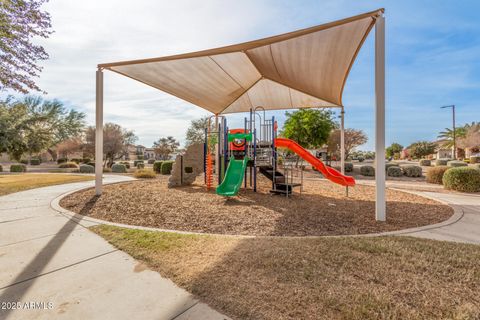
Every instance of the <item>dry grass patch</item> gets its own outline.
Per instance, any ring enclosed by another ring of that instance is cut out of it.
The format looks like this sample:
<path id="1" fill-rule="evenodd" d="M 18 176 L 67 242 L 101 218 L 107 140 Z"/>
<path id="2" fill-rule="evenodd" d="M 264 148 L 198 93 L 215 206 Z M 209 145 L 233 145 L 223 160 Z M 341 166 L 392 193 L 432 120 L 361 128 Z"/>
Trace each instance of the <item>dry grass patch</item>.
<path id="1" fill-rule="evenodd" d="M 450 207 L 428 199 L 407 193 L 391 190 L 387 190 L 387 223 L 375 222 L 375 192 L 373 187 L 360 185 L 350 189 L 350 197 L 345 197 L 345 189 L 327 181 L 305 181 L 305 192 L 288 198 L 269 194 L 270 186 L 268 181 L 261 180 L 258 193 L 242 190 L 237 197 L 227 198 L 216 195 L 214 189 L 208 192 L 201 184 L 171 189 L 167 188 L 167 178 L 161 176 L 151 181 L 139 181 L 105 186 L 101 197 L 96 197 L 93 189 L 81 191 L 68 196 L 60 201 L 63 207 L 78 213 L 109 221 L 169 229 L 207 233 L 254 235 L 293 236 L 361 234 L 396 230 L 426 225 L 446 220 L 452 215 L 453 211 Z"/>
<path id="2" fill-rule="evenodd" d="M 35 188 L 61 184 L 67 183 L 78 182 L 84 181 L 93 180 L 93 177 L 87 176 L 72 175 L 62 174 L 32 174 L 28 173 L 26 174 L 22 174 L 0 175 L 0 195 L 3 195 L 30 189 Z"/>
<path id="3" fill-rule="evenodd" d="M 156 174 L 153 170 L 149 169 L 137 169 L 133 174 L 135 178 L 146 179 L 152 179 L 156 178 Z"/>
<path id="4" fill-rule="evenodd" d="M 216 309 L 236 319 L 478 319 L 480 314 L 480 246 L 403 237 L 359 238 L 259 238 L 242 239 L 233 237 L 186 235 L 125 229 L 111 226 L 97 226 L 92 229 L 115 245 L 188 290 Z"/>

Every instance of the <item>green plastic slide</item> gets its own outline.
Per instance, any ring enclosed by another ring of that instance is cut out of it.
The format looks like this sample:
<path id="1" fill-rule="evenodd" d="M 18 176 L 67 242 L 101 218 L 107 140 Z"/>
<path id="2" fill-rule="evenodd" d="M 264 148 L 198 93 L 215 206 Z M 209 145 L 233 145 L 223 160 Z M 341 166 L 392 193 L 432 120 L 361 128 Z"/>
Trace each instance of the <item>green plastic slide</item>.
<path id="1" fill-rule="evenodd" d="M 243 160 L 239 160 L 231 159 L 228 164 L 227 170 L 223 181 L 216 189 L 216 194 L 224 196 L 233 196 L 237 195 L 242 183 L 244 177 L 245 169 L 247 165 L 248 159 L 246 156 Z"/>

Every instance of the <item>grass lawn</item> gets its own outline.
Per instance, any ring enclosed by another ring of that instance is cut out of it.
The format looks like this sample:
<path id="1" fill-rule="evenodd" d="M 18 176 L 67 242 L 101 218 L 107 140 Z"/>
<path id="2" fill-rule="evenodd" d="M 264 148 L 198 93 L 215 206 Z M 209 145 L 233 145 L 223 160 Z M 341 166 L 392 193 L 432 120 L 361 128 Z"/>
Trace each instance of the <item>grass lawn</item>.
<path id="1" fill-rule="evenodd" d="M 29 189 L 53 185 L 91 180 L 95 179 L 90 176 L 71 175 L 63 174 L 43 174 L 25 173 L 27 174 L 22 174 L 0 175 L 0 196 L 12 193 Z"/>
<path id="2" fill-rule="evenodd" d="M 96 226 L 91 229 L 114 245 L 189 291 L 219 311 L 235 319 L 480 319 L 480 246 L 444 242 L 406 237 L 351 238 L 245 238 L 153 232 L 127 229 L 110 226 Z"/>

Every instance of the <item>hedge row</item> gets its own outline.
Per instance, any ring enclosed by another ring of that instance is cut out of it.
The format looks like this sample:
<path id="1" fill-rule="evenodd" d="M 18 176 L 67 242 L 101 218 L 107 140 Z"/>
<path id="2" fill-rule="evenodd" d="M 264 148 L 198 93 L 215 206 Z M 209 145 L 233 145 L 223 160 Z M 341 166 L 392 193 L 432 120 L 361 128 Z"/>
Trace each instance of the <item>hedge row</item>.
<path id="1" fill-rule="evenodd" d="M 419 161 L 419 165 L 422 166 L 431 166 L 431 161 L 427 159 L 422 159 Z"/>
<path id="2" fill-rule="evenodd" d="M 27 168 L 25 164 L 18 163 L 20 164 L 12 164 L 10 167 L 10 172 L 26 172 L 27 170 Z"/>
<path id="3" fill-rule="evenodd" d="M 59 166 L 59 168 L 74 168 L 78 169 L 79 167 L 77 163 L 75 162 L 64 162 L 66 163 L 61 163 Z"/>
<path id="4" fill-rule="evenodd" d="M 94 173 L 95 171 L 95 167 L 87 164 L 83 164 L 79 166 L 79 172 L 82 173 Z"/>
<path id="5" fill-rule="evenodd" d="M 173 165 L 175 161 L 165 161 L 162 163 L 161 170 L 161 174 L 165 174 L 163 175 L 169 174 L 171 173 L 173 166 Z"/>
<path id="6" fill-rule="evenodd" d="M 134 160 L 134 167 L 137 167 L 139 163 L 145 164 L 144 163 L 144 161 L 142 160 Z"/>
<path id="7" fill-rule="evenodd" d="M 157 173 L 161 173 L 161 168 L 163 161 L 155 161 L 153 165 L 153 170 Z"/>
<path id="8" fill-rule="evenodd" d="M 126 173 L 127 171 L 126 165 L 118 163 L 119 164 L 113 164 L 111 168 L 112 172 L 115 173 Z"/>
<path id="9" fill-rule="evenodd" d="M 429 183 L 440 184 L 444 183 L 442 181 L 444 174 L 447 170 L 451 169 L 451 167 L 445 166 L 436 166 L 429 169 L 426 174 L 426 181 Z"/>
<path id="10" fill-rule="evenodd" d="M 456 167 L 448 170 L 444 173 L 442 181 L 445 188 L 462 192 L 480 192 L 480 170 L 474 168 L 466 167 Z"/>
<path id="11" fill-rule="evenodd" d="M 447 166 L 452 167 L 463 167 L 468 166 L 468 164 L 462 161 L 452 160 L 447 162 Z"/>
<path id="12" fill-rule="evenodd" d="M 126 169 L 130 169 L 130 162 L 128 161 L 122 161 L 118 163 L 121 164 L 125 165 Z"/>
<path id="13" fill-rule="evenodd" d="M 408 177 L 422 177 L 422 168 L 419 166 L 411 165 L 402 167 L 402 168 L 397 165 L 399 164 L 390 163 L 386 163 L 386 172 L 388 176 L 397 177 L 404 175 Z M 367 176 L 375 176 L 375 168 L 372 166 L 366 165 L 359 168 L 362 175 Z"/>

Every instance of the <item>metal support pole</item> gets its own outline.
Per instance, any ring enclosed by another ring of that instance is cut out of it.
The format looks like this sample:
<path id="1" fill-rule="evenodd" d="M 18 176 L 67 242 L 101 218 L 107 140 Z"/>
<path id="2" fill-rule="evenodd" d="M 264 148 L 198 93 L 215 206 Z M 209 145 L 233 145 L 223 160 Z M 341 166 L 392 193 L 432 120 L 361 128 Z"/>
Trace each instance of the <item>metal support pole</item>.
<path id="1" fill-rule="evenodd" d="M 455 115 L 455 105 L 452 105 L 452 110 L 453 128 L 453 159 L 456 160 L 457 158 L 456 138 L 456 132 Z"/>
<path id="2" fill-rule="evenodd" d="M 382 15 L 377 17 L 375 27 L 375 153 L 376 151 L 375 161 L 376 198 L 375 211 L 377 221 L 385 221 L 386 219 L 385 181 L 385 17 Z"/>
<path id="3" fill-rule="evenodd" d="M 214 147 L 215 153 L 215 157 L 217 158 L 215 162 L 215 173 L 219 176 L 220 167 L 219 154 L 220 150 L 219 149 L 219 141 Z M 217 113 L 215 116 L 215 121 L 214 134 L 216 131 L 217 135 L 217 139 L 218 138 L 219 126 L 219 121 Z"/>
<path id="4" fill-rule="evenodd" d="M 253 184 L 253 188 L 254 192 L 257 192 L 257 161 L 257 156 L 256 151 L 257 153 L 256 146 L 256 128 L 254 128 L 253 135 L 254 144 L 253 148 L 253 159 L 254 157 L 253 164 L 253 168 L 254 166 L 253 173 L 253 177 L 254 181 Z"/>
<path id="5" fill-rule="evenodd" d="M 207 179 L 207 165 L 208 141 L 208 127 L 206 127 L 205 130 L 204 149 L 203 159 L 204 169 L 204 182 L 206 185 Z M 207 125 L 211 124 L 210 123 L 209 120 Z"/>
<path id="6" fill-rule="evenodd" d="M 344 118 L 345 112 L 343 106 L 341 109 L 341 123 L 340 142 L 340 154 L 341 162 L 340 160 L 341 172 L 343 174 L 345 174 L 345 135 Z"/>
<path id="7" fill-rule="evenodd" d="M 100 67 L 96 72 L 96 125 L 95 148 L 95 191 L 96 195 L 102 195 L 103 171 L 103 72 Z"/>
<path id="8" fill-rule="evenodd" d="M 274 190 L 276 190 L 276 180 L 277 160 L 277 154 L 275 144 L 275 118 L 273 115 L 271 125 L 272 125 L 272 129 L 271 131 L 272 137 L 271 142 L 272 140 L 272 164 L 273 170 L 272 175 L 273 173 L 272 188 Z"/>
<path id="9" fill-rule="evenodd" d="M 244 157 L 248 157 L 248 150 L 247 141 L 245 138 L 244 143 Z M 244 171 L 244 187 L 246 190 L 247 186 L 247 166 Z M 244 133 L 247 133 L 247 119 L 245 116 L 244 121 Z"/>
<path id="10" fill-rule="evenodd" d="M 218 151 L 216 155 L 217 160 L 216 160 L 218 171 L 217 170 L 218 180 L 218 181 L 219 186 L 222 182 L 221 169 L 222 171 L 221 164 L 221 151 L 222 153 L 221 146 L 221 132 L 220 134 L 221 128 L 221 124 L 218 124 L 217 133 L 217 146 L 216 146 Z"/>

